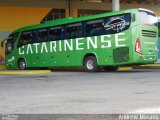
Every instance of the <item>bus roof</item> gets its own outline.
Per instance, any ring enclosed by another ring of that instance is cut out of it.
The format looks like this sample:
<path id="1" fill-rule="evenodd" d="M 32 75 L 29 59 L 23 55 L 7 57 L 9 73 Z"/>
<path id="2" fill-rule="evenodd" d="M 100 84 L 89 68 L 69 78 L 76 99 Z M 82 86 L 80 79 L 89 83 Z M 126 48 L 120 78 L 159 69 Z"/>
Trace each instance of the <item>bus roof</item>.
<path id="1" fill-rule="evenodd" d="M 56 26 L 70 23 L 74 23 L 78 22 L 83 21 L 94 19 L 102 17 L 114 15 L 126 13 L 132 10 L 139 10 L 137 9 L 129 9 L 125 10 L 122 10 L 113 12 L 109 12 L 95 15 L 86 16 L 74 18 L 71 17 L 60 19 L 48 21 L 40 24 L 37 24 L 29 26 L 23 27 L 12 32 L 11 34 L 18 32 L 25 31 L 33 30 L 35 29 L 46 28 L 52 26 Z M 147 9 L 142 9 L 145 10 Z"/>

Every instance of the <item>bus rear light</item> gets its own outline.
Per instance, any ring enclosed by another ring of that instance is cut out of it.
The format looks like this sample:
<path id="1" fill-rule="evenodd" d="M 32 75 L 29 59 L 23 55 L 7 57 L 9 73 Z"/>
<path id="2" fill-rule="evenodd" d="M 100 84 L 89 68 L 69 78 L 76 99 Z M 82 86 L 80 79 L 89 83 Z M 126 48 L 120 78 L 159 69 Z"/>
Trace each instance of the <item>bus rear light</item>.
<path id="1" fill-rule="evenodd" d="M 140 38 L 139 38 L 136 40 L 135 51 L 136 52 L 140 54 L 142 54 L 141 43 L 140 42 Z"/>

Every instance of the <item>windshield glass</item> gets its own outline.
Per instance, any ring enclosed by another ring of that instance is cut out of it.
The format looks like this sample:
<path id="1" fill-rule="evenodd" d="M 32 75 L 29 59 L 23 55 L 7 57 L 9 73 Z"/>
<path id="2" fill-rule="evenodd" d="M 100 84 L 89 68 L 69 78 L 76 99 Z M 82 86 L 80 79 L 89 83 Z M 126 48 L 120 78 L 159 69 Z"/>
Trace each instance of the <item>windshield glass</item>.
<path id="1" fill-rule="evenodd" d="M 11 35 L 10 35 L 8 39 L 7 38 L 6 49 L 6 54 L 9 54 L 13 51 L 16 40 L 18 36 L 18 33 L 15 34 Z"/>
<path id="2" fill-rule="evenodd" d="M 157 27 L 157 18 L 154 13 L 148 11 L 140 10 L 139 9 L 140 15 L 140 22 L 141 24 L 152 25 L 156 25 Z"/>

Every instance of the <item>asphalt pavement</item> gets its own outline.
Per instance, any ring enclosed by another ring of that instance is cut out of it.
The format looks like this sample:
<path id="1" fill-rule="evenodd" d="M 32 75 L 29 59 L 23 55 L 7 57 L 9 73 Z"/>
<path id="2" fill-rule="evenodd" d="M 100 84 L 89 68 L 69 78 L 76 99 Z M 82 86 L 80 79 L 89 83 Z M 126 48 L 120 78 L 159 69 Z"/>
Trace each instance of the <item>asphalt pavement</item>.
<path id="1" fill-rule="evenodd" d="M 159 97 L 160 89 L 160 69 L 134 69 L 126 71 L 106 72 L 89 73 L 76 71 L 56 71 L 46 74 L 24 75 L 0 75 L 0 113 L 8 113 L 41 114 L 41 113 L 46 114 L 99 114 L 136 113 L 160 113 L 160 95 Z"/>

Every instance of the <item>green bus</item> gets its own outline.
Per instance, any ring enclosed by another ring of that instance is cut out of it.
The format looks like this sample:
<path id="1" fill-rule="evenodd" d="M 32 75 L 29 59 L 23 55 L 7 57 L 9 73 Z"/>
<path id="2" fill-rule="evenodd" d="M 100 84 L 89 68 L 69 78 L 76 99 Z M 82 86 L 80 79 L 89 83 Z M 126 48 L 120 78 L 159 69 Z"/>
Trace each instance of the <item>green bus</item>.
<path id="1" fill-rule="evenodd" d="M 158 49 L 160 50 L 160 17 L 158 17 L 158 33 L 159 31 L 158 40 Z M 157 63 L 160 63 L 160 51 L 158 53 L 158 58 Z"/>
<path id="2" fill-rule="evenodd" d="M 119 67 L 117 66 L 136 65 L 154 63 L 157 59 L 157 45 L 158 35 L 157 18 L 153 12 L 149 10 L 143 9 L 130 9 L 126 10 L 123 10 L 95 15 L 76 18 L 70 18 L 72 17 L 56 20 L 50 21 L 39 24 L 21 28 L 11 33 L 8 38 L 6 45 L 6 64 L 7 68 L 11 69 L 15 69 L 19 68 L 21 70 L 35 68 L 74 67 L 84 67 L 86 71 L 91 72 L 97 71 L 101 68 L 112 71 L 117 69 Z"/>

